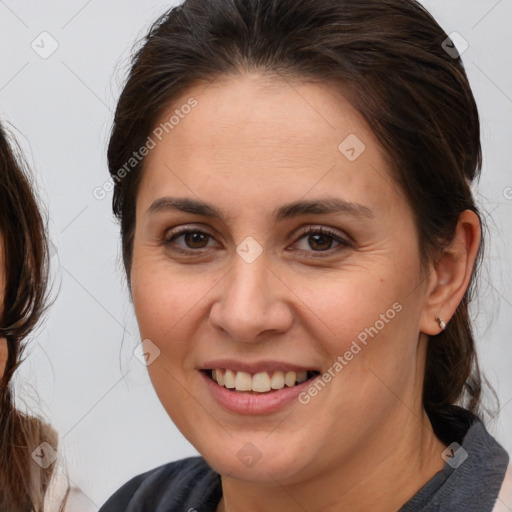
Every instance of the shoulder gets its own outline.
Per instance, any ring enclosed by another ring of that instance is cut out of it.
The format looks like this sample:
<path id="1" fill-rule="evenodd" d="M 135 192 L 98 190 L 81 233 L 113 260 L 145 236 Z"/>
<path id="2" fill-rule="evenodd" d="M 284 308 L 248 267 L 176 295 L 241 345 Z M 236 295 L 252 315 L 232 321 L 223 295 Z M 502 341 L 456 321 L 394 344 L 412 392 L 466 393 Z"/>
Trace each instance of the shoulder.
<path id="1" fill-rule="evenodd" d="M 164 465 L 140 475 L 132 479 L 121 487 L 101 508 L 99 512 L 142 512 L 148 510 L 155 512 L 170 512 L 174 510 L 186 511 L 193 510 L 200 512 L 207 512 L 214 511 L 221 496 L 221 482 L 220 477 L 206 462 L 202 457 L 197 456 L 183 459 Z"/>
<path id="2" fill-rule="evenodd" d="M 433 425 L 437 435 L 447 447 L 442 456 L 446 462 L 445 467 L 423 486 L 411 500 L 400 511 L 409 512 L 420 510 L 427 510 L 477 512 L 487 511 L 500 512 L 509 512 L 512 508 L 496 508 L 502 501 L 508 506 L 506 495 L 507 487 L 505 483 L 507 470 L 510 460 L 508 453 L 489 432 L 481 418 L 468 411 L 456 406 L 449 406 L 434 417 Z"/>
<path id="3" fill-rule="evenodd" d="M 57 459 L 54 465 L 53 475 L 44 497 L 44 512 L 54 512 L 62 510 L 62 504 L 66 502 L 66 498 L 69 491 L 69 482 L 63 468 Z"/>

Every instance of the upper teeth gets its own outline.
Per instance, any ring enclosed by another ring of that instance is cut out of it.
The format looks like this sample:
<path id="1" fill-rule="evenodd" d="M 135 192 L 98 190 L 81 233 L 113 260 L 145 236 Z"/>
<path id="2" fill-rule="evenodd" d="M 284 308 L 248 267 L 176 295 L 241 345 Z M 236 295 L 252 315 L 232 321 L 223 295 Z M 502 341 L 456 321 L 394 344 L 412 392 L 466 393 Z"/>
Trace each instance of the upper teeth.
<path id="1" fill-rule="evenodd" d="M 220 385 L 230 389 L 234 389 L 238 391 L 245 391 L 266 392 L 272 389 L 282 389 L 285 385 L 289 387 L 307 380 L 307 371 L 298 372 L 292 371 L 287 372 L 279 371 L 274 371 L 271 376 L 268 372 L 261 372 L 254 374 L 241 371 L 236 372 L 229 369 L 212 369 L 212 378 Z"/>

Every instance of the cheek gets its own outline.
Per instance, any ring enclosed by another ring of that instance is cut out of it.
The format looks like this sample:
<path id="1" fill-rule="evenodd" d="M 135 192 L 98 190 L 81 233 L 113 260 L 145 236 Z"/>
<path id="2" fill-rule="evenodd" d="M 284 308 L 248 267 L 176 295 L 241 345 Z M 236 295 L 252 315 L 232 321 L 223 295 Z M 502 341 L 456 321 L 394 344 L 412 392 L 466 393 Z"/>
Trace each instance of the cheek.
<path id="1" fill-rule="evenodd" d="M 322 282 L 310 282 L 309 286 L 295 287 L 296 293 L 309 308 L 305 322 L 309 326 L 318 326 L 318 332 L 310 331 L 312 338 L 319 342 L 327 355 L 324 375 L 333 405 L 332 414 L 337 417 L 337 411 L 343 411 L 340 416 L 349 415 L 357 425 L 361 414 L 374 418 L 379 410 L 383 415 L 387 407 L 397 402 L 396 397 L 403 396 L 413 385 L 418 368 L 418 330 L 424 296 L 417 265 L 402 265 L 400 270 L 389 262 L 385 265 L 373 265 L 339 275 L 336 280 L 326 279 Z M 318 393 L 311 388 L 312 397 L 304 396 L 304 403 Z"/>
<path id="2" fill-rule="evenodd" d="M 147 369 L 155 391 L 166 410 L 180 429 L 186 432 L 190 429 L 189 422 L 200 421 L 198 412 L 193 408 L 186 409 L 186 405 L 190 403 L 190 383 L 193 372 L 186 371 L 186 358 L 190 354 L 191 340 L 194 330 L 190 324 L 191 312 L 201 291 L 188 283 L 188 286 L 171 271 L 159 270 L 159 266 L 147 259 L 137 259 L 134 254 L 134 264 L 131 276 L 131 287 L 133 302 L 139 328 L 141 340 L 150 340 L 158 349 L 158 354 Z"/>
<path id="3" fill-rule="evenodd" d="M 366 267 L 339 273 L 335 278 L 327 276 L 323 279 L 313 278 L 309 281 L 293 283 L 293 290 L 305 306 L 306 313 L 309 317 L 306 324 L 321 326 L 324 333 L 322 337 L 330 354 L 336 356 L 349 349 L 353 341 L 357 341 L 361 344 L 378 337 L 382 339 L 389 336 L 388 343 L 394 343 L 395 334 L 403 329 L 404 325 L 408 325 L 408 331 L 415 325 L 421 310 L 421 291 L 419 286 L 415 291 L 411 285 L 417 280 L 415 271 L 404 269 L 401 273 L 397 273 L 390 267 Z"/>
<path id="4" fill-rule="evenodd" d="M 188 293 L 184 293 L 183 289 L 173 278 L 172 280 L 162 272 L 155 271 L 149 262 L 147 265 L 140 265 L 138 270 L 132 272 L 132 295 L 134 307 L 142 339 L 149 339 L 157 345 L 161 345 L 163 339 L 173 335 L 173 327 L 185 313 L 188 301 Z"/>
<path id="5" fill-rule="evenodd" d="M 191 343 L 200 321 L 198 315 L 201 310 L 201 304 L 217 281 L 210 276 L 204 275 L 199 277 L 189 270 L 177 271 L 176 268 L 161 261 L 155 261 L 153 257 L 146 258 L 142 257 L 138 259 L 134 256 L 134 265 L 131 276 L 133 304 L 139 327 L 141 338 L 150 340 L 157 345 L 168 364 L 175 366 L 183 366 L 183 360 L 191 349 Z"/>

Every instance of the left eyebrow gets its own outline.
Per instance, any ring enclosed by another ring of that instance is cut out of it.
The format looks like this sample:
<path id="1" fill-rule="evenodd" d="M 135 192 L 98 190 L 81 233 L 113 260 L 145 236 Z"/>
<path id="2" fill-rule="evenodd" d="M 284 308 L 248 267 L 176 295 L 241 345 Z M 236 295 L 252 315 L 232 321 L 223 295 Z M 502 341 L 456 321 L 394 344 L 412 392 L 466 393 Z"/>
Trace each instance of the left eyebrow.
<path id="1" fill-rule="evenodd" d="M 366 206 L 336 198 L 321 198 L 312 200 L 300 200 L 285 204 L 273 210 L 273 217 L 276 222 L 281 221 L 287 218 L 293 218 L 302 215 L 312 214 L 316 215 L 341 213 L 357 217 L 375 218 L 374 213 Z M 192 214 L 225 220 L 227 215 L 211 204 L 199 200 L 188 198 L 183 198 L 163 197 L 154 201 L 148 209 L 147 213 L 154 213 L 169 210 L 177 210 Z"/>
<path id="2" fill-rule="evenodd" d="M 375 216 L 371 210 L 365 206 L 336 198 L 322 198 L 308 201 L 300 200 L 286 204 L 274 210 L 273 215 L 276 221 L 301 215 L 310 214 L 324 214 L 341 213 L 351 215 L 357 217 L 361 217 L 374 218 Z"/>

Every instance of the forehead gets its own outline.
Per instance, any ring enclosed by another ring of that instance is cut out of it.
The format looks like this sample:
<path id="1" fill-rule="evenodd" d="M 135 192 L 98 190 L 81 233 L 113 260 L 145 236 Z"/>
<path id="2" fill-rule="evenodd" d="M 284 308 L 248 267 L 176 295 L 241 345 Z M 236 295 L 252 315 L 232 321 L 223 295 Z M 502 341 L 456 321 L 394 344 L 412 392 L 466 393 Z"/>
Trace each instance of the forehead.
<path id="1" fill-rule="evenodd" d="M 180 188 L 189 195 L 228 191 L 233 202 L 243 194 L 247 201 L 258 195 L 267 202 L 272 198 L 264 195 L 272 190 L 282 192 L 284 187 L 290 191 L 290 200 L 298 199 L 297 194 L 304 195 L 308 190 L 353 189 L 357 196 L 372 191 L 375 196 L 389 197 L 396 188 L 391 182 L 385 155 L 376 138 L 361 116 L 334 85 L 274 79 L 252 74 L 226 78 L 209 84 L 199 84 L 190 88 L 161 115 L 151 136 L 161 135 L 146 159 L 142 187 L 147 195 L 154 197 L 159 195 L 167 182 L 172 189 Z M 195 103 L 192 109 L 184 106 Z"/>
<path id="2" fill-rule="evenodd" d="M 251 148 L 262 157 L 266 155 L 259 149 L 264 145 L 273 151 L 268 157 L 278 155 L 296 160 L 296 155 L 305 156 L 320 143 L 325 143 L 326 156 L 337 157 L 340 138 L 353 134 L 375 146 L 376 141 L 373 134 L 360 115 L 349 103 L 339 88 L 329 84 L 283 80 L 250 74 L 231 77 L 226 77 L 211 83 L 191 87 L 175 101 L 171 107 L 161 114 L 156 126 L 164 129 L 163 135 L 172 135 L 168 141 L 177 148 L 193 148 L 198 155 L 204 147 L 208 149 L 240 145 L 246 150 Z M 190 100 L 195 100 L 196 106 L 192 109 L 185 107 Z M 185 114 L 180 119 L 176 116 L 182 109 Z M 169 127 L 169 121 L 176 123 Z"/>

